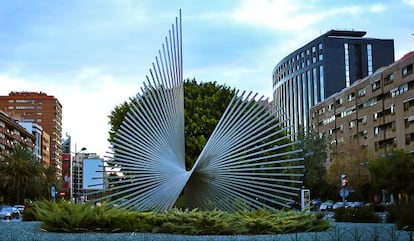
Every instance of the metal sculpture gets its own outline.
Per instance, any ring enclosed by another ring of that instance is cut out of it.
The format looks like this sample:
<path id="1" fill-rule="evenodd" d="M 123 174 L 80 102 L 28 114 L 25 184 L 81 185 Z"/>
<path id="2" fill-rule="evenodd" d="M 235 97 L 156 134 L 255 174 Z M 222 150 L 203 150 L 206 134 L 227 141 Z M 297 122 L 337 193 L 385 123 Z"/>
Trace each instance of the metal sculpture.
<path id="1" fill-rule="evenodd" d="M 130 100 L 130 110 L 120 127 L 112 143 L 113 155 L 110 165 L 118 167 L 125 176 L 121 179 L 106 174 L 105 182 L 111 184 L 101 199 L 111 199 L 110 203 L 117 203 L 126 208 L 162 211 L 173 207 L 180 195 L 184 197 L 186 207 L 203 209 L 214 208 L 225 210 L 236 210 L 251 208 L 285 206 L 293 197 L 298 195 L 301 175 L 299 171 L 303 168 L 299 151 L 294 149 L 294 142 L 290 142 L 290 136 L 286 134 L 285 121 L 278 121 L 284 117 L 281 111 L 272 113 L 267 100 L 256 99 L 257 94 L 236 93 L 204 148 L 191 170 L 187 171 L 185 166 L 184 133 L 184 106 L 181 10 L 177 18 L 150 70 L 140 94 Z"/>

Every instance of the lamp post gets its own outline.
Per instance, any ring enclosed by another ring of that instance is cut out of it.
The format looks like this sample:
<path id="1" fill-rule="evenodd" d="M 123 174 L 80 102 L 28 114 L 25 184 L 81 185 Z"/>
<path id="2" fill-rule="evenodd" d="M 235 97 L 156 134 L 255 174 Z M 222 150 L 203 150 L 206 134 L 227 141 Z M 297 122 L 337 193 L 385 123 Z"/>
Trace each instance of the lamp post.
<path id="1" fill-rule="evenodd" d="M 79 154 L 83 154 L 81 152 L 85 151 L 88 149 L 85 147 L 81 148 L 81 149 L 78 153 L 76 150 L 76 145 L 75 148 L 74 156 L 70 162 L 70 201 L 71 201 L 75 200 L 73 198 L 74 187 L 76 186 L 75 194 L 76 194 L 75 202 L 77 202 L 78 195 L 79 189 L 79 180 L 74 181 L 74 172 L 73 168 L 75 168 L 76 166 L 77 179 L 79 179 L 80 168 L 79 167 L 80 160 L 79 159 Z"/>

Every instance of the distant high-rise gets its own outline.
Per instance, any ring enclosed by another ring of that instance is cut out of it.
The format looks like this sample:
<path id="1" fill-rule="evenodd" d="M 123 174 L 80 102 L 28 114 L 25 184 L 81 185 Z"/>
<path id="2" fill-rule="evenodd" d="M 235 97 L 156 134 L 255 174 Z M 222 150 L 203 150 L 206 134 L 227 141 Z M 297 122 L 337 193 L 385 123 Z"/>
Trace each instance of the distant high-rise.
<path id="1" fill-rule="evenodd" d="M 61 144 L 62 138 L 62 106 L 58 100 L 54 97 L 42 92 L 10 92 L 8 96 L 0 96 L 0 110 L 2 110 L 13 118 L 18 120 L 21 122 L 30 122 L 35 123 L 41 126 L 46 135 L 50 135 L 50 164 L 58 168 L 60 176 L 61 174 L 61 159 L 62 148 Z M 49 137 L 45 136 L 48 138 L 42 138 L 45 142 Z"/>
<path id="2" fill-rule="evenodd" d="M 331 30 L 308 43 L 290 54 L 280 61 L 275 67 L 272 74 L 273 78 L 273 97 L 275 107 L 282 108 L 289 119 L 288 125 L 292 126 L 292 130 L 297 131 L 301 128 L 307 128 L 309 125 L 309 111 L 311 107 L 333 94 L 349 86 L 356 81 L 373 73 L 376 69 L 390 64 L 394 62 L 394 41 L 389 39 L 362 38 L 367 33 L 363 31 L 341 31 Z"/>

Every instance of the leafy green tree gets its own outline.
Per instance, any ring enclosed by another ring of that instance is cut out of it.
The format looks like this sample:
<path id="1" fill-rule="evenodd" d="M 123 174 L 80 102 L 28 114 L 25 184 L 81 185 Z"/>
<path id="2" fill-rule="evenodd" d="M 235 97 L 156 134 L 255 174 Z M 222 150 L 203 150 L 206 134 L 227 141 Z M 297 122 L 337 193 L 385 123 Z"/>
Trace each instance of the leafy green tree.
<path id="1" fill-rule="evenodd" d="M 340 179 L 342 174 L 346 174 L 349 181 L 347 188 L 356 191 L 350 194 L 350 198 L 361 200 L 361 199 L 365 200 L 369 199 L 371 186 L 370 185 L 370 173 L 366 165 L 367 160 L 369 159 L 367 150 L 360 147 L 351 142 L 344 142 L 337 147 L 337 151 L 333 153 L 334 155 L 333 161 L 329 167 L 327 175 L 327 180 L 329 184 L 336 187 L 337 191 L 341 188 L 341 184 Z"/>
<path id="2" fill-rule="evenodd" d="M 304 176 L 304 183 L 305 188 L 309 188 L 311 190 L 311 194 L 313 198 L 326 198 L 329 194 L 329 185 L 326 181 L 326 173 L 327 173 L 325 164 L 327 157 L 327 144 L 326 140 L 324 136 L 320 136 L 319 133 L 315 132 L 311 130 L 305 131 L 303 130 L 298 133 L 297 139 L 298 141 L 297 148 L 303 150 L 304 162 L 305 167 Z"/>
<path id="3" fill-rule="evenodd" d="M 201 152 L 217 124 L 221 116 L 224 112 L 235 93 L 235 90 L 223 85 L 219 85 L 215 82 L 198 83 L 195 79 L 184 81 L 184 99 L 185 133 L 186 168 L 191 168 Z"/>
<path id="4" fill-rule="evenodd" d="M 414 192 L 414 183 L 412 182 L 412 178 L 414 175 L 414 159 L 412 155 L 406 151 L 401 149 L 396 149 L 387 153 L 380 155 L 376 158 L 369 161 L 369 169 L 372 175 L 373 181 L 377 188 L 378 193 L 385 188 L 389 193 L 393 193 L 395 197 L 399 197 L 407 201 L 413 198 Z"/>
<path id="5" fill-rule="evenodd" d="M 190 169 L 201 152 L 207 141 L 225 110 L 235 93 L 235 90 L 223 85 L 219 85 L 215 82 L 203 82 L 199 83 L 194 79 L 187 79 L 184 83 L 184 99 L 185 135 L 186 167 Z M 109 116 L 110 131 L 108 140 L 111 142 L 114 138 L 115 134 L 129 110 L 131 102 L 126 101 L 120 105 L 116 106 Z"/>
<path id="6" fill-rule="evenodd" d="M 20 145 L 16 145 L 9 154 L 5 156 L 4 160 L 0 164 L 0 174 L 2 177 L 2 185 L 7 191 L 7 197 L 9 202 L 20 203 L 22 202 L 28 192 L 28 188 L 35 178 L 41 176 L 41 164 L 38 162 L 36 160 L 30 149 Z"/>
<path id="7" fill-rule="evenodd" d="M 111 112 L 112 113 L 108 116 L 109 118 L 109 122 L 110 128 L 108 141 L 112 142 L 115 136 L 116 132 L 119 128 L 123 120 L 128 112 L 130 107 L 130 103 L 126 101 L 121 104 L 116 106 L 115 107 Z"/>

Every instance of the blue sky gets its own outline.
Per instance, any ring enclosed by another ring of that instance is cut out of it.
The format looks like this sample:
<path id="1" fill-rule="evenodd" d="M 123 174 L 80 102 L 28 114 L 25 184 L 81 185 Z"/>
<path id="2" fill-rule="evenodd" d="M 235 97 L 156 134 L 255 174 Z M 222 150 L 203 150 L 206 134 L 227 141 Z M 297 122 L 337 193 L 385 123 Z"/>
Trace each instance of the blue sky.
<path id="1" fill-rule="evenodd" d="M 115 0 L 54 0 L 0 0 L 0 95 L 7 95 L 11 91 L 42 91 L 59 99 L 63 107 L 63 132 L 72 135 L 72 150 L 76 142 L 76 148 L 87 147 L 89 151 L 103 155 L 108 150 L 107 135 L 109 129 L 107 116 L 114 107 L 138 92 L 143 81 L 178 13 L 182 8 L 184 73 L 185 78 L 195 78 L 199 81 L 214 81 L 238 89 L 252 91 L 271 97 L 272 69 L 283 57 L 320 35 L 332 29 L 358 30 L 367 31 L 366 37 L 394 39 L 396 60 L 414 49 L 414 0 L 388 1 L 335 1 L 323 0 L 297 1 L 293 0 L 207 1 Z"/>

